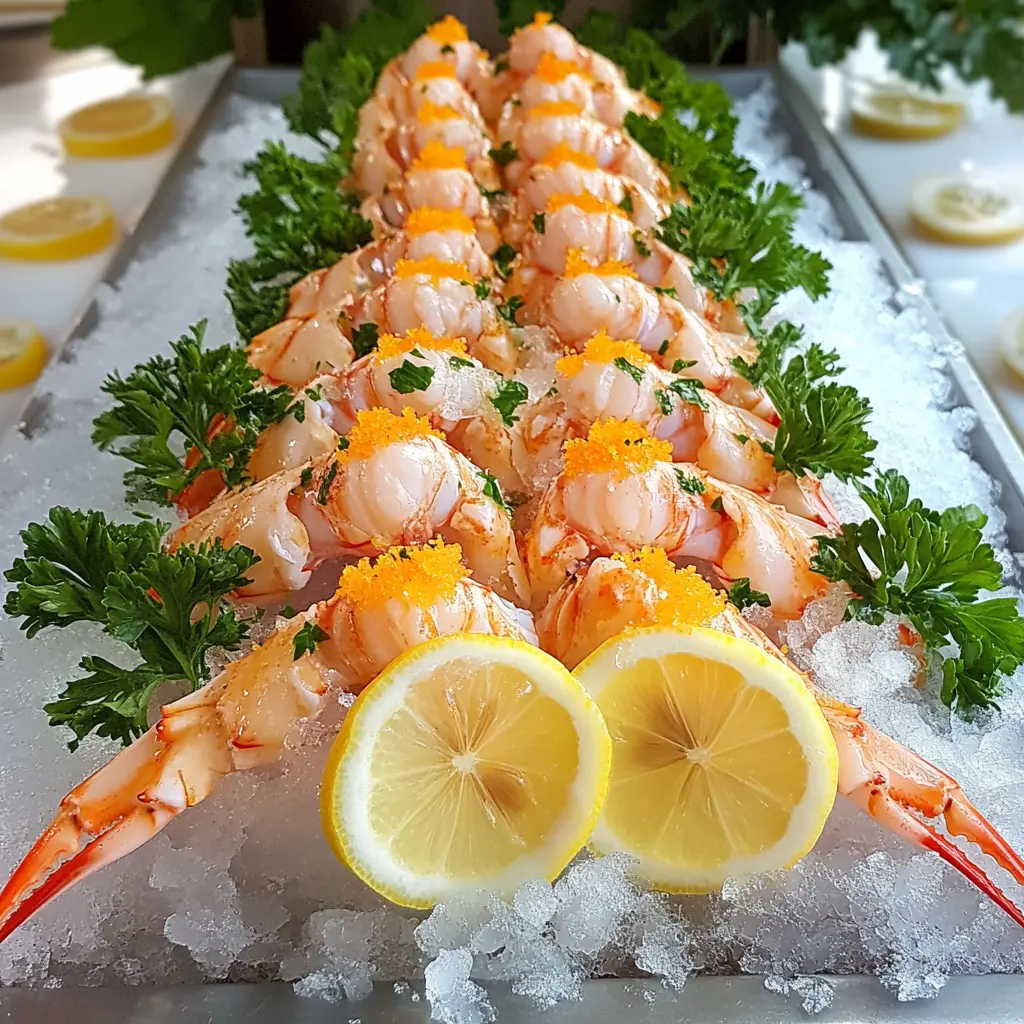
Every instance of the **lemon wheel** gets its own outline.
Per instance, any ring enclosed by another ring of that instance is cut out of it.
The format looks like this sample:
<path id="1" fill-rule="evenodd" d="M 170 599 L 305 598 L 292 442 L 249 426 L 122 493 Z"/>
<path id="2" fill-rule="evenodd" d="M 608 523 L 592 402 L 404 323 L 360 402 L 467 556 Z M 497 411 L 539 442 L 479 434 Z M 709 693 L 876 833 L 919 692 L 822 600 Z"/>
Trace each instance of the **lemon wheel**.
<path id="1" fill-rule="evenodd" d="M 29 384 L 37 378 L 47 363 L 49 353 L 45 342 L 34 326 L 24 319 L 0 320 L 0 392 Z"/>
<path id="2" fill-rule="evenodd" d="M 397 659 L 357 698 L 328 757 L 321 794 L 322 827 L 339 858 L 378 893 L 401 905 L 426 908 L 466 890 L 480 888 L 508 894 L 531 877 L 555 878 L 585 843 L 597 819 L 606 790 L 611 755 L 609 735 L 597 707 L 579 682 L 556 660 L 524 642 L 473 634 L 459 634 L 427 642 Z"/>
<path id="3" fill-rule="evenodd" d="M 1020 191 L 1007 182 L 983 176 L 942 175 L 930 177 L 916 183 L 911 191 L 910 210 L 912 222 L 919 233 L 934 240 L 957 245 L 993 245 L 1009 243 L 1024 236 L 1024 203 Z"/>
<path id="4" fill-rule="evenodd" d="M 100 101 L 76 111 L 61 121 L 57 130 L 68 155 L 83 158 L 121 158 L 142 156 L 165 147 L 173 140 L 175 131 L 172 106 L 164 97 L 155 95 L 135 95 Z"/>
<path id="5" fill-rule="evenodd" d="M 851 126 L 861 135 L 894 140 L 919 140 L 939 137 L 954 131 L 963 123 L 965 112 L 963 104 L 955 101 L 939 99 L 891 89 L 874 89 L 855 96 L 851 102 Z"/>
<path id="6" fill-rule="evenodd" d="M 105 199 L 97 196 L 60 196 L 26 205 L 9 212 L 0 218 L 0 256 L 12 259 L 35 261 L 56 261 L 80 258 L 99 251 L 112 243 L 116 235 L 116 226 L 113 212 Z"/>
<path id="7" fill-rule="evenodd" d="M 629 631 L 606 642 L 576 669 L 576 674 L 601 708 L 614 742 L 608 797 L 590 843 L 598 853 L 627 852 L 639 861 L 638 873 L 656 887 L 672 892 L 701 892 L 720 887 L 724 880 L 791 866 L 813 848 L 832 806 L 837 784 L 837 754 L 830 730 L 813 697 L 795 671 L 750 642 L 700 627 L 650 628 Z"/>

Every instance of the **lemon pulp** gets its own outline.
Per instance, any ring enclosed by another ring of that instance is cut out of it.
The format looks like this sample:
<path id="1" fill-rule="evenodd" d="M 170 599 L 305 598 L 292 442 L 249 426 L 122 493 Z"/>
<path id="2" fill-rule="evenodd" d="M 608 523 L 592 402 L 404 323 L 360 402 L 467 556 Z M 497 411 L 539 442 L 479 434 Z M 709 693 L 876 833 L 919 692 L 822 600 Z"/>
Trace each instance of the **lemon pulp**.
<path id="1" fill-rule="evenodd" d="M 96 252 L 110 244 L 115 237 L 116 227 L 112 211 L 106 200 L 97 196 L 60 196 L 19 207 L 0 218 L 0 256 L 14 259 L 47 261 L 79 258 Z"/>
<path id="2" fill-rule="evenodd" d="M 614 742 L 609 791 L 592 843 L 601 852 L 625 851 L 640 860 L 640 873 L 658 887 L 672 891 L 702 891 L 719 886 L 728 877 L 790 866 L 814 845 L 833 802 L 836 782 L 836 753 L 828 727 L 817 705 L 797 674 L 750 643 L 709 630 L 690 628 L 672 630 L 659 628 L 631 631 L 606 643 L 577 669 L 578 676 L 595 696 Z"/>
<path id="3" fill-rule="evenodd" d="M 585 842 L 597 815 L 606 787 L 611 744 L 597 708 L 577 681 L 555 660 L 525 643 L 478 636 L 455 636 L 428 643 L 397 660 L 358 698 L 339 736 L 326 769 L 322 803 L 324 827 L 340 858 L 379 892 L 405 906 L 428 906 L 462 889 L 484 887 L 509 892 L 531 876 L 555 877 Z"/>
<path id="4" fill-rule="evenodd" d="M 7 390 L 26 385 L 36 379 L 42 371 L 48 359 L 48 350 L 44 341 L 34 326 L 27 321 L 21 320 L 0 321 L 0 391 Z"/>
<path id="5" fill-rule="evenodd" d="M 58 131 L 66 150 L 70 155 L 83 158 L 113 158 L 145 155 L 168 145 L 174 137 L 173 111 L 168 101 L 160 96 L 142 95 L 122 97 L 98 102 L 74 112 L 59 124 Z"/>

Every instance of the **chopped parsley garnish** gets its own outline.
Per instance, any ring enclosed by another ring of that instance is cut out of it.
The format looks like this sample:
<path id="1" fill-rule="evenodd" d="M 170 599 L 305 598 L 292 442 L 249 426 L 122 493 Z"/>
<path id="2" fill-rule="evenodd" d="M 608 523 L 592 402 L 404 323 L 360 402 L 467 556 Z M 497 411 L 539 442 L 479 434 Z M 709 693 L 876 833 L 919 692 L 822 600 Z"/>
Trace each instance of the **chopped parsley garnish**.
<path id="1" fill-rule="evenodd" d="M 338 451 L 346 451 L 350 446 L 350 441 L 348 437 L 342 436 L 338 440 L 336 447 Z"/>
<path id="2" fill-rule="evenodd" d="M 72 750 L 91 732 L 128 743 L 146 730 L 149 699 L 156 686 L 166 680 L 184 680 L 191 692 L 203 684 L 209 676 L 205 655 L 213 647 L 236 649 L 247 636 L 248 626 L 238 620 L 223 598 L 251 581 L 244 575 L 258 561 L 252 550 L 238 544 L 226 549 L 219 539 L 196 547 L 182 546 L 172 554 L 162 548 L 163 525 L 144 520 L 129 524 L 110 523 L 103 514 L 54 507 L 45 523 L 29 525 L 21 534 L 25 552 L 4 575 L 15 586 L 4 603 L 7 616 L 24 618 L 21 627 L 30 637 L 47 627 L 63 628 L 81 620 L 95 622 L 108 634 L 136 652 L 143 660 L 127 669 L 100 657 L 84 657 L 79 665 L 86 675 L 68 683 L 56 700 L 44 706 L 52 725 L 66 725 L 73 731 Z"/>
<path id="3" fill-rule="evenodd" d="M 503 496 L 497 481 L 493 475 L 483 470 L 478 470 L 479 474 L 484 479 L 483 493 L 507 513 L 511 519 L 514 512 L 514 508 Z"/>
<path id="4" fill-rule="evenodd" d="M 671 415 L 673 408 L 673 403 L 671 393 L 662 389 L 655 389 L 655 396 L 662 414 L 666 416 Z"/>
<path id="5" fill-rule="evenodd" d="M 670 343 L 670 339 L 665 339 L 661 344 L 657 350 L 658 354 L 663 356 L 667 351 Z"/>
<path id="6" fill-rule="evenodd" d="M 511 141 L 507 140 L 498 148 L 491 148 L 489 151 L 490 158 L 500 167 L 504 168 L 510 163 L 519 159 L 519 153 Z"/>
<path id="7" fill-rule="evenodd" d="M 330 488 L 333 483 L 338 471 L 338 462 L 332 460 L 330 467 L 321 480 L 317 493 L 316 498 L 317 503 L 322 506 L 326 505 L 328 500 Z"/>
<path id="8" fill-rule="evenodd" d="M 711 509 L 716 512 L 722 513 L 724 508 L 722 498 L 717 496 L 711 503 Z"/>
<path id="9" fill-rule="evenodd" d="M 377 349 L 379 338 L 379 327 L 376 323 L 366 322 L 352 329 L 352 344 L 356 358 L 362 358 Z"/>
<path id="10" fill-rule="evenodd" d="M 413 392 L 426 390 L 430 385 L 434 376 L 434 369 L 429 366 L 418 365 L 405 359 L 401 365 L 388 373 L 391 385 L 398 394 L 409 394 Z"/>
<path id="11" fill-rule="evenodd" d="M 291 604 L 285 604 L 279 611 L 279 615 L 284 618 L 289 619 L 294 618 L 297 613 L 296 609 Z"/>
<path id="12" fill-rule="evenodd" d="M 675 473 L 678 484 L 681 490 L 689 494 L 700 495 L 705 493 L 706 489 L 706 485 L 699 477 L 691 475 L 680 469 L 676 469 Z"/>
<path id="13" fill-rule="evenodd" d="M 1024 623 L 1019 616 L 1016 597 L 978 599 L 981 592 L 1001 588 L 1003 569 L 981 533 L 988 519 L 975 505 L 955 506 L 940 513 L 924 506 L 919 499 L 911 499 L 908 480 L 893 469 L 879 474 L 872 486 L 862 483 L 855 485 L 874 516 L 861 523 L 845 523 L 838 537 L 817 537 L 819 549 L 811 567 L 833 581 L 847 582 L 854 594 L 846 616 L 878 624 L 887 612 L 908 619 L 932 653 L 954 642 L 960 653 L 943 659 L 941 700 L 962 713 L 975 706 L 996 706 L 1006 676 L 1024 662 Z"/>
<path id="14" fill-rule="evenodd" d="M 497 306 L 497 312 L 509 325 L 514 327 L 518 326 L 516 322 L 516 314 L 519 309 L 523 307 L 524 301 L 522 297 L 518 295 L 513 295 L 503 303 Z"/>
<path id="15" fill-rule="evenodd" d="M 502 379 L 498 385 L 497 393 L 490 400 L 499 413 L 505 426 L 511 427 L 518 421 L 519 417 L 517 411 L 520 405 L 528 400 L 529 394 L 526 385 L 519 381 Z"/>
<path id="16" fill-rule="evenodd" d="M 502 280 L 507 280 L 511 274 L 511 265 L 517 255 L 516 251 L 512 246 L 507 243 L 503 243 L 495 252 L 491 258 L 496 272 Z"/>
<path id="17" fill-rule="evenodd" d="M 489 279 L 485 277 L 477 281 L 474 287 L 474 291 L 477 298 L 482 301 L 486 301 L 490 297 L 491 291 L 491 284 Z"/>
<path id="18" fill-rule="evenodd" d="M 629 214 L 632 214 L 634 210 L 632 196 L 627 192 L 620 201 L 618 205 L 623 211 Z"/>
<path id="19" fill-rule="evenodd" d="M 546 227 L 546 216 L 544 212 L 538 212 L 533 215 L 532 224 L 535 232 L 542 235 L 545 233 Z"/>
<path id="20" fill-rule="evenodd" d="M 632 237 L 635 249 L 641 257 L 649 257 L 651 254 L 651 250 L 644 239 L 643 234 L 639 231 L 635 231 Z"/>
<path id="21" fill-rule="evenodd" d="M 673 362 L 672 368 L 672 372 L 677 374 L 681 372 L 685 369 L 691 368 L 697 364 L 697 360 L 688 360 L 678 359 Z"/>
<path id="22" fill-rule="evenodd" d="M 638 385 L 642 383 L 644 375 L 644 370 L 631 363 L 624 357 L 618 357 L 614 359 L 614 364 L 616 368 L 630 376 Z"/>
<path id="23" fill-rule="evenodd" d="M 737 608 L 741 609 L 751 606 L 771 607 L 771 599 L 767 594 L 751 588 L 750 578 L 738 578 L 727 590 L 728 598 Z"/>
<path id="24" fill-rule="evenodd" d="M 668 287 L 652 286 L 654 291 L 658 294 L 674 299 L 678 299 L 677 289 L 674 287 Z"/>
<path id="25" fill-rule="evenodd" d="M 701 381 L 691 378 L 679 378 L 669 383 L 669 388 L 685 402 L 705 410 L 709 407 L 702 392 L 706 389 Z"/>
<path id="26" fill-rule="evenodd" d="M 330 635 L 317 623 L 311 620 L 306 622 L 296 633 L 293 639 L 293 660 L 296 661 L 305 655 L 315 653 L 320 643 L 330 639 Z"/>
<path id="27" fill-rule="evenodd" d="M 300 485 L 304 488 L 308 487 L 312 481 L 313 471 L 312 467 L 307 465 L 302 470 L 300 476 Z"/>
<path id="28" fill-rule="evenodd" d="M 475 364 L 473 360 L 464 358 L 459 356 L 451 356 L 448 361 L 450 366 L 454 369 L 474 368 Z"/>

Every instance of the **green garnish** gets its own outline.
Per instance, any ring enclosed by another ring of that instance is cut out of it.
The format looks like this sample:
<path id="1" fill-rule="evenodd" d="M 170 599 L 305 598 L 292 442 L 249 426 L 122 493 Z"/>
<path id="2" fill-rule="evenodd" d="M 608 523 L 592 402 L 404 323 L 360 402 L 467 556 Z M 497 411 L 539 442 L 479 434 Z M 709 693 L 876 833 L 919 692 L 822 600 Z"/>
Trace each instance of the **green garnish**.
<path id="1" fill-rule="evenodd" d="M 409 394 L 413 392 L 426 390 L 430 385 L 434 376 L 434 371 L 432 367 L 414 364 L 408 360 L 403 360 L 402 364 L 388 374 L 391 385 L 398 394 Z"/>
<path id="2" fill-rule="evenodd" d="M 526 385 L 519 381 L 502 379 L 498 385 L 497 391 L 490 400 L 499 413 L 505 426 L 512 427 L 519 419 L 517 411 L 520 405 L 528 400 L 529 394 Z"/>
<path id="3" fill-rule="evenodd" d="M 352 344 L 356 359 L 361 358 L 376 350 L 379 340 L 379 327 L 376 323 L 366 322 L 355 327 L 352 331 Z"/>
<path id="4" fill-rule="evenodd" d="M 499 148 L 491 148 L 489 151 L 490 158 L 500 167 L 505 167 L 510 163 L 519 159 L 519 155 L 518 151 L 510 141 L 506 140 Z"/>
<path id="5" fill-rule="evenodd" d="M 491 474 L 482 470 L 478 470 L 479 475 L 484 481 L 483 494 L 492 500 L 511 517 L 514 515 L 514 508 L 503 496 L 496 478 Z"/>
<path id="6" fill-rule="evenodd" d="M 128 500 L 167 505 L 207 470 L 219 471 L 230 488 L 245 482 L 248 461 L 263 430 L 284 417 L 292 406 L 293 394 L 285 385 L 269 389 L 255 387 L 261 373 L 248 363 L 244 350 L 225 346 L 203 349 L 206 321 L 201 321 L 171 345 L 171 359 L 156 355 L 123 378 L 114 371 L 100 387 L 116 401 L 114 407 L 99 415 L 93 422 L 92 442 L 129 460 L 135 466 L 123 476 Z M 219 418 L 231 420 L 232 427 L 209 437 L 211 425 Z M 198 453 L 197 461 L 186 468 L 186 452 Z"/>
<path id="7" fill-rule="evenodd" d="M 52 725 L 66 725 L 73 731 L 72 750 L 90 733 L 117 739 L 126 745 L 146 730 L 149 699 L 156 685 L 166 680 L 184 680 L 193 691 L 209 677 L 205 656 L 212 647 L 237 648 L 249 632 L 223 598 L 251 581 L 244 575 L 258 560 L 250 549 L 240 545 L 224 548 L 220 540 L 194 547 L 183 546 L 170 555 L 162 546 L 163 525 L 146 520 L 124 525 L 108 522 L 104 514 L 54 507 L 45 523 L 29 525 L 21 534 L 25 552 L 4 575 L 16 587 L 6 596 L 5 613 L 24 620 L 20 626 L 30 638 L 46 627 L 62 628 L 80 621 L 92 621 L 143 657 L 136 667 L 125 668 L 99 657 L 84 657 L 79 665 L 87 675 L 68 683 L 57 699 L 44 707 Z"/>
<path id="8" fill-rule="evenodd" d="M 491 258 L 496 272 L 502 280 L 507 280 L 511 274 L 511 265 L 517 255 L 516 251 L 512 246 L 507 243 L 503 243 L 495 252 Z"/>
<path id="9" fill-rule="evenodd" d="M 706 486 L 702 480 L 698 477 L 690 475 L 682 470 L 676 468 L 675 475 L 680 489 L 686 493 L 697 495 L 704 494 L 706 490 Z"/>
<path id="10" fill-rule="evenodd" d="M 935 652 L 953 642 L 960 648 L 957 656 L 943 658 L 941 700 L 962 713 L 973 707 L 997 706 L 1004 678 L 1024 662 L 1024 623 L 1019 616 L 1016 597 L 979 599 L 979 592 L 1001 588 L 1003 570 L 981 532 L 988 519 L 975 505 L 955 506 L 940 513 L 925 507 L 918 499 L 911 499 L 908 481 L 894 469 L 879 474 L 872 487 L 859 482 L 856 487 L 874 516 L 861 523 L 845 523 L 838 537 L 817 537 L 819 549 L 811 567 L 832 580 L 848 583 L 854 594 L 846 616 L 879 624 L 887 612 L 906 618 L 922 637 L 927 648 Z"/>
<path id="11" fill-rule="evenodd" d="M 330 635 L 314 621 L 307 621 L 296 633 L 293 639 L 293 660 L 296 661 L 305 655 L 314 653 L 321 642 L 331 639 Z"/>
<path id="12" fill-rule="evenodd" d="M 738 608 L 742 609 L 749 606 L 771 607 L 771 599 L 766 593 L 751 589 L 750 578 L 738 578 L 727 590 L 728 599 Z"/>

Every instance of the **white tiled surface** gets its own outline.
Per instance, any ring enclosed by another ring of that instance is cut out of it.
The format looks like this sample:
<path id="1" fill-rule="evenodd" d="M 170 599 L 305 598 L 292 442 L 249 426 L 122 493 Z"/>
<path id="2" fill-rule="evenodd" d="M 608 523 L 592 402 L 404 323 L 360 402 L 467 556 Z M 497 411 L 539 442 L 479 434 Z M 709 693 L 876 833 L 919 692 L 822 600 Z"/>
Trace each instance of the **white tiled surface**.
<path id="1" fill-rule="evenodd" d="M 174 107 L 178 131 L 173 145 L 153 155 L 125 160 L 81 160 L 64 157 L 54 129 L 59 120 L 74 109 L 94 101 L 123 94 L 140 87 L 140 72 L 113 61 L 0 89 L 0 214 L 31 201 L 59 194 L 102 194 L 112 203 L 123 234 L 133 231 L 183 141 L 229 66 L 230 57 L 223 57 L 191 70 L 147 84 L 146 88 L 167 96 Z M 35 322 L 55 350 L 61 346 L 79 314 L 86 306 L 116 250 L 116 245 L 91 257 L 59 263 L 22 263 L 0 259 L 0 317 L 19 316 Z M 32 389 L 0 392 L 0 436 L 10 428 Z"/>
<path id="2" fill-rule="evenodd" d="M 1004 246 L 973 248 L 946 245 L 916 237 L 907 219 L 908 197 L 912 182 L 927 175 L 976 166 L 1010 168 L 1019 181 L 1024 179 L 1024 117 L 1007 115 L 987 104 L 959 130 L 941 139 L 916 142 L 878 140 L 857 136 L 849 130 L 846 111 L 852 80 L 835 70 L 811 69 L 802 47 L 790 46 L 783 52 L 782 61 L 811 98 L 911 266 L 926 283 L 929 294 L 955 335 L 962 341 L 976 367 L 1020 438 L 1024 440 L 1024 382 L 1004 365 L 998 351 L 1000 325 L 1012 310 L 1024 307 L 1024 241 Z M 847 72 L 864 74 L 868 69 L 855 58 L 846 65 Z"/>

